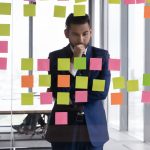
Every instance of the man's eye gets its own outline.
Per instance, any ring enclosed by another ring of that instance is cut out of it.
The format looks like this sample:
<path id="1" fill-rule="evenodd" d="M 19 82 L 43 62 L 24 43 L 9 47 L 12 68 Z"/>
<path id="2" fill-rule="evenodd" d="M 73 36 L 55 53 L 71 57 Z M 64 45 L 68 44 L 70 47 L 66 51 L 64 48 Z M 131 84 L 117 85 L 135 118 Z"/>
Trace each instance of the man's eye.
<path id="1" fill-rule="evenodd" d="M 88 32 L 87 32 L 83 34 L 83 36 L 87 36 L 88 34 Z"/>

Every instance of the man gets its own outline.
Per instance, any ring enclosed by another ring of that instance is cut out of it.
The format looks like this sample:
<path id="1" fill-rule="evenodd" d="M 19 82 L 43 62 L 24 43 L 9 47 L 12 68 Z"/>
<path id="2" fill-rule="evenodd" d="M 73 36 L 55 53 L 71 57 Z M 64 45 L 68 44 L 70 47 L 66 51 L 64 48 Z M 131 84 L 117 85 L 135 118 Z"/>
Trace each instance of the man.
<path id="1" fill-rule="evenodd" d="M 71 13 L 66 20 L 66 28 L 64 32 L 66 37 L 69 41 L 69 45 L 60 50 L 54 51 L 49 54 L 50 63 L 51 67 L 49 73 L 51 76 L 52 84 L 48 91 L 52 91 L 54 99 L 55 99 L 55 104 L 52 111 L 46 135 L 46 139 L 51 142 L 53 150 L 103 150 L 103 146 L 105 142 L 109 140 L 105 112 L 103 106 L 103 101 L 106 97 L 108 93 L 110 81 L 110 73 L 108 69 L 108 63 L 109 55 L 107 51 L 90 46 L 89 42 L 91 41 L 92 33 L 89 16 L 88 15 L 75 17 Z M 88 76 L 88 102 L 84 103 L 75 103 L 75 91 L 80 90 L 75 88 L 76 76 Z M 69 88 L 59 88 L 57 85 L 57 76 L 61 74 L 62 75 L 70 75 L 71 84 Z M 70 92 L 70 105 L 57 105 L 57 92 L 61 92 Z M 68 112 L 68 125 L 55 125 L 55 112 Z M 70 71 L 58 71 L 58 61 L 57 63 L 58 58 L 70 58 L 71 62 L 71 67 Z M 87 69 L 85 70 L 74 70 L 74 57 L 86 57 L 86 61 Z M 94 71 L 89 70 L 89 66 L 90 58 L 102 58 L 102 70 L 98 70 Z M 103 92 L 93 91 L 92 90 L 93 79 L 98 79 L 105 80 L 105 86 Z"/>

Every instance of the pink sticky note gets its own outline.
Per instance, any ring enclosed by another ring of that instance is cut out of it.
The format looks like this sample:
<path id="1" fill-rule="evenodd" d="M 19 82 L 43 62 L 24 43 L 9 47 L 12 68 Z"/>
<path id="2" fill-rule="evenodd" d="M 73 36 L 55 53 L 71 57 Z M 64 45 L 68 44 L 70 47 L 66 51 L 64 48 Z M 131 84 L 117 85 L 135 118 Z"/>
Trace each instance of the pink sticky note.
<path id="1" fill-rule="evenodd" d="M 136 0 L 136 3 L 145 3 L 145 0 Z"/>
<path id="2" fill-rule="evenodd" d="M 102 58 L 90 58 L 90 70 L 101 70 L 102 68 Z"/>
<path id="3" fill-rule="evenodd" d="M 108 70 L 109 68 L 109 70 L 118 71 L 120 70 L 120 59 L 111 59 L 110 57 L 109 62 Z"/>
<path id="4" fill-rule="evenodd" d="M 142 91 L 142 102 L 145 103 L 150 103 L 150 91 Z"/>
<path id="5" fill-rule="evenodd" d="M 8 41 L 0 41 L 0 53 L 7 53 L 8 51 Z"/>
<path id="6" fill-rule="evenodd" d="M 55 112 L 55 125 L 67 125 L 68 123 L 68 113 L 66 112 Z"/>
<path id="7" fill-rule="evenodd" d="M 7 68 L 7 58 L 0 58 L 0 70 L 6 70 Z"/>
<path id="8" fill-rule="evenodd" d="M 75 94 L 75 102 L 87 102 L 87 99 L 88 95 L 87 97 L 88 93 L 87 91 L 76 91 Z"/>
<path id="9" fill-rule="evenodd" d="M 127 4 L 135 4 L 136 0 L 124 0 L 124 3 Z"/>
<path id="10" fill-rule="evenodd" d="M 50 63 L 49 59 L 38 59 L 37 62 L 37 70 L 40 71 L 49 71 L 50 69 Z"/>
<path id="11" fill-rule="evenodd" d="M 43 104 L 52 104 L 52 92 L 42 92 L 44 93 L 40 93 L 40 103 Z"/>

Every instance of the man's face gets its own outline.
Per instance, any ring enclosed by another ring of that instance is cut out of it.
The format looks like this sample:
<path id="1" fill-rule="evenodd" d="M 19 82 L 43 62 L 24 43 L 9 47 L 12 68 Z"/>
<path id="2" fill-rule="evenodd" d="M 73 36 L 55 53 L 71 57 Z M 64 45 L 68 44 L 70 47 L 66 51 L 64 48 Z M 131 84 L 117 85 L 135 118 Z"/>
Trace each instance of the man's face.
<path id="1" fill-rule="evenodd" d="M 77 45 L 81 44 L 84 45 L 85 49 L 86 48 L 91 38 L 91 29 L 88 23 L 84 23 L 86 24 L 71 24 L 70 28 L 65 30 L 65 34 L 66 36 L 69 40 L 70 44 L 74 47 Z"/>

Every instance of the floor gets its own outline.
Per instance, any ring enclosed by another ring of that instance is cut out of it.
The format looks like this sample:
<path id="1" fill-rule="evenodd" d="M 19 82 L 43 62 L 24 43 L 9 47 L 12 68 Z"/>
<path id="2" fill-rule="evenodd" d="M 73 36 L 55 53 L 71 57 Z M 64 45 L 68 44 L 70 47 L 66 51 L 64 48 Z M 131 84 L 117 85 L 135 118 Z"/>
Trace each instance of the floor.
<path id="1" fill-rule="evenodd" d="M 43 150 L 50 150 L 51 144 L 44 140 L 41 140 L 41 134 L 32 136 L 30 135 L 20 135 L 17 133 L 15 133 L 14 138 L 16 139 L 13 143 L 6 140 L 6 139 L 11 136 L 3 132 L 3 134 L 0 134 L 0 149 L 6 150 L 4 149 L 10 150 L 8 149 L 15 150 L 36 150 L 40 149 Z M 144 143 L 128 135 L 127 132 L 120 132 L 114 129 L 109 129 L 110 139 L 105 145 L 104 148 L 104 150 L 112 150 L 112 148 L 115 150 L 150 150 L 150 143 Z M 11 144 L 13 144 L 15 148 L 9 148 Z M 29 147 L 31 148 L 26 148 Z M 2 140 L 3 138 L 3 142 Z"/>

